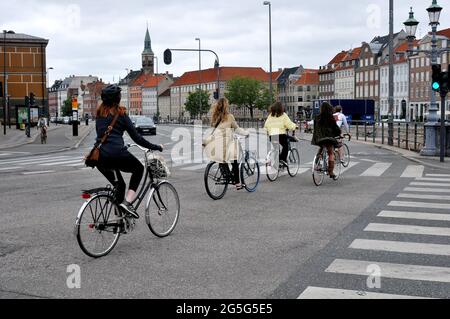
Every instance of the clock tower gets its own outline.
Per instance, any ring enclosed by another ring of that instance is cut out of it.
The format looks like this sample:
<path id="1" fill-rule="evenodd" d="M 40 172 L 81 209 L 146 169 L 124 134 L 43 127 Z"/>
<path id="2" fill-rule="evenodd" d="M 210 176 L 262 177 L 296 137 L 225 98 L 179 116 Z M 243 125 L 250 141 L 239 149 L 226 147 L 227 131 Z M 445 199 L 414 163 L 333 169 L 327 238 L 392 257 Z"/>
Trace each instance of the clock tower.
<path id="1" fill-rule="evenodd" d="M 145 43 L 144 50 L 142 54 L 142 67 L 145 74 L 150 75 L 154 75 L 154 65 L 155 57 L 151 47 L 151 40 L 149 32 L 148 27 L 147 28 L 145 39 Z"/>

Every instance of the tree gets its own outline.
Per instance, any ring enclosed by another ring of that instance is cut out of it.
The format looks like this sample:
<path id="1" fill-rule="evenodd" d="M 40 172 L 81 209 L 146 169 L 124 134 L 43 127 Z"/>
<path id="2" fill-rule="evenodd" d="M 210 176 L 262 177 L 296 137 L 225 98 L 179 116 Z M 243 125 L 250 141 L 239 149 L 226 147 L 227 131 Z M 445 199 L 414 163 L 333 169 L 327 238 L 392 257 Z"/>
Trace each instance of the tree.
<path id="1" fill-rule="evenodd" d="M 69 96 L 64 102 L 62 109 L 62 116 L 72 116 L 72 100 Z"/>
<path id="2" fill-rule="evenodd" d="M 207 114 L 210 110 L 211 106 L 210 101 L 210 94 L 206 91 L 197 89 L 195 92 L 190 93 L 186 101 L 185 105 L 186 111 L 188 111 L 191 115 L 191 117 L 197 117 L 198 115 L 202 115 Z"/>

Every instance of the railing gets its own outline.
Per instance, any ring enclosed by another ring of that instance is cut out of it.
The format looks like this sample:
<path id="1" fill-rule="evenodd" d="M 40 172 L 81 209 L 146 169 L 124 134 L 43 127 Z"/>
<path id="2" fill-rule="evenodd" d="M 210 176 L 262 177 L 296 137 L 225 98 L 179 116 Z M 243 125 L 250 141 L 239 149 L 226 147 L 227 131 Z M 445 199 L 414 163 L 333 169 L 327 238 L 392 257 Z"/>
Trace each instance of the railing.
<path id="1" fill-rule="evenodd" d="M 420 152 L 423 148 L 425 143 L 424 124 L 422 123 L 408 122 L 393 122 L 393 146 L 411 151 Z M 389 145 L 389 123 L 385 122 L 378 122 L 352 121 L 350 130 L 353 137 L 357 140 L 362 140 L 366 142 L 370 142 L 385 145 Z"/>

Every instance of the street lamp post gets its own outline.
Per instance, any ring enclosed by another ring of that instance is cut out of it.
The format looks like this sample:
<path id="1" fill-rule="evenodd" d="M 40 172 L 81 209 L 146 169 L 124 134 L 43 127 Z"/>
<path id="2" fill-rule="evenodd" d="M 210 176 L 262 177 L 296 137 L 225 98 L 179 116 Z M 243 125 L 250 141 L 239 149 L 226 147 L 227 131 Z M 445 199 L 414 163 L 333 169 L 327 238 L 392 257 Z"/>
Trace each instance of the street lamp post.
<path id="1" fill-rule="evenodd" d="M 3 88 L 4 92 L 3 93 L 3 102 L 4 106 L 3 111 L 3 116 L 4 120 L 3 124 L 4 128 L 4 135 L 6 135 L 6 123 L 7 115 L 6 117 L 7 109 L 7 84 L 6 65 L 6 35 L 7 31 L 5 30 L 3 31 L 4 39 L 3 43 L 4 67 L 4 72 L 3 79 L 4 83 Z"/>
<path id="2" fill-rule="evenodd" d="M 194 39 L 199 42 L 199 104 L 200 108 L 199 109 L 201 114 L 202 108 L 202 93 L 201 95 L 202 87 L 202 77 L 201 70 L 202 72 L 201 61 L 201 39 L 199 38 Z"/>
<path id="3" fill-rule="evenodd" d="M 419 22 L 414 17 L 414 13 L 411 8 L 409 19 L 404 23 L 408 38 L 409 49 L 408 47 L 408 55 L 423 53 L 430 57 L 432 66 L 437 65 L 438 63 L 437 58 L 443 53 L 449 52 L 450 50 L 446 48 L 438 49 L 437 46 L 437 38 L 436 34 L 439 23 L 440 14 L 443 8 L 437 4 L 437 0 L 433 0 L 432 5 L 427 10 L 429 14 L 430 24 L 432 31 L 431 50 L 417 50 L 413 49 L 413 43 Z M 437 132 L 440 128 L 438 121 L 438 109 L 436 99 L 436 95 L 433 89 L 430 87 L 431 97 L 430 107 L 428 113 L 427 121 L 425 125 L 425 146 L 421 153 L 424 156 L 436 156 L 441 152 L 437 149 L 438 141 L 438 134 Z M 443 139 L 440 140 L 441 148 L 445 146 L 445 134 Z M 445 111 L 444 115 L 441 119 L 441 124 L 444 124 L 445 129 Z M 444 161 L 442 157 L 440 161 Z M 445 105 L 440 106 L 445 108 Z"/>
<path id="4" fill-rule="evenodd" d="M 270 69 L 269 73 L 270 77 L 269 81 L 270 101 L 271 106 L 273 102 L 273 95 L 272 97 L 273 92 L 272 73 L 272 27 L 271 8 L 271 2 L 269 1 L 264 1 L 263 5 L 268 6 L 269 8 L 269 49 Z"/>

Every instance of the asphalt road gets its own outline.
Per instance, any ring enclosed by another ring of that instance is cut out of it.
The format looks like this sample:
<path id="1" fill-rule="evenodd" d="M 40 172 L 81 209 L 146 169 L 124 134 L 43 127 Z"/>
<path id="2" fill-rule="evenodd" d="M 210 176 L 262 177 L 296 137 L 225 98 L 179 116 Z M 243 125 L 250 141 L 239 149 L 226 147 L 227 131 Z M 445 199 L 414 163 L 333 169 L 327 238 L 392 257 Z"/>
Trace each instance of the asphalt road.
<path id="1" fill-rule="evenodd" d="M 158 137 L 147 137 L 150 141 L 167 145 L 164 155 L 172 166 L 171 181 L 178 190 L 182 206 L 181 219 L 174 233 L 169 238 L 159 239 L 151 234 L 143 220 L 138 220 L 138 230 L 121 238 L 117 246 L 109 256 L 95 260 L 84 255 L 78 246 L 73 231 L 76 215 L 83 202 L 80 190 L 104 186 L 106 182 L 98 171 L 84 168 L 80 159 L 91 147 L 94 136 L 90 135 L 78 150 L 35 156 L 36 150 L 17 148 L 0 155 L 0 265 L 0 298 L 221 298 L 288 298 L 328 296 L 337 291 L 347 297 L 366 297 L 367 293 L 444 298 L 450 298 L 449 246 L 448 199 L 423 198 L 450 182 L 450 176 L 428 175 L 449 173 L 419 166 L 388 151 L 365 145 L 350 143 L 353 164 L 338 182 L 327 180 L 321 188 L 314 186 L 308 168 L 316 149 L 303 140 L 299 145 L 304 172 L 294 179 L 284 175 L 276 183 L 269 183 L 264 175 L 257 192 L 252 194 L 231 189 L 222 201 L 213 201 L 207 196 L 203 184 L 204 164 L 183 162 L 172 154 L 178 140 L 172 140 L 174 127 L 159 127 Z M 381 288 L 367 288 L 368 272 L 357 261 L 378 264 L 381 269 Z M 69 289 L 67 284 L 69 265 L 78 265 L 81 270 L 81 289 Z M 422 204 L 406 206 L 389 206 L 393 203 L 417 202 Z M 416 198 L 397 197 L 403 193 L 415 194 Z M 400 213 L 422 212 L 413 218 Z M 389 210 L 390 217 L 379 217 L 380 212 Z M 435 185 L 415 186 L 410 183 L 430 183 Z M 396 249 L 393 241 L 404 244 Z M 389 225 L 403 226 L 392 230 Z M 407 225 L 417 226 L 412 231 Z"/>

